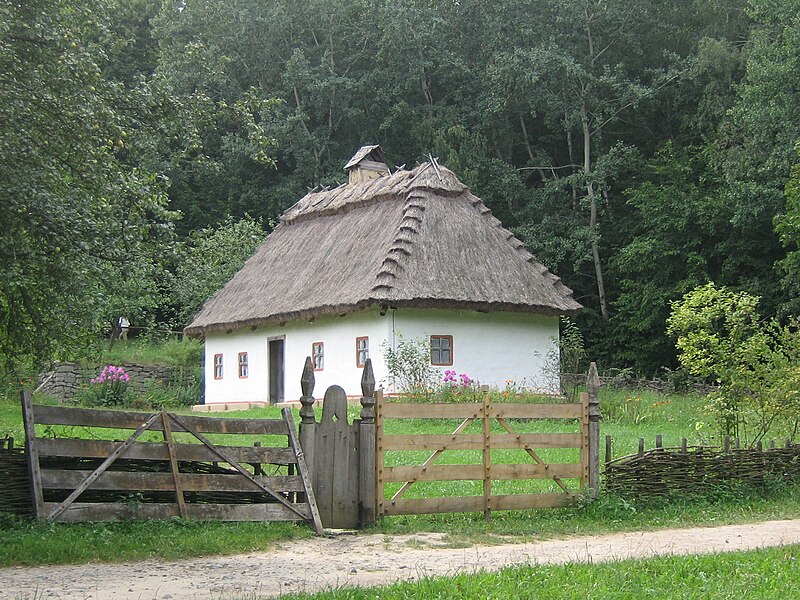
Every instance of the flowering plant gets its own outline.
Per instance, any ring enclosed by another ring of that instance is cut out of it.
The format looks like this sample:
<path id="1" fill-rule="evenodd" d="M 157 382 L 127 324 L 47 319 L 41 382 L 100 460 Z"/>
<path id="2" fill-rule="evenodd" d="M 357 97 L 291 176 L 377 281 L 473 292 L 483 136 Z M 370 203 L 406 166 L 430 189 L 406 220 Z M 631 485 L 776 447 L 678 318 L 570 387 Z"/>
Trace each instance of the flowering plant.
<path id="1" fill-rule="evenodd" d="M 437 401 L 452 402 L 469 402 L 476 401 L 478 394 L 478 387 L 477 382 L 465 373 L 458 373 L 454 370 L 448 369 L 444 373 L 441 383 L 436 386 L 435 395 Z"/>
<path id="2" fill-rule="evenodd" d="M 457 375 L 455 370 L 445 370 L 444 373 L 443 383 L 448 384 L 452 387 L 461 387 L 466 388 L 473 384 L 474 380 L 469 377 L 465 372 Z"/>
<path id="3" fill-rule="evenodd" d="M 98 376 L 89 380 L 89 387 L 88 400 L 90 404 L 104 406 L 116 406 L 124 404 L 128 390 L 128 385 L 130 377 L 123 367 L 119 367 L 112 365 L 107 365 L 102 370 Z"/>

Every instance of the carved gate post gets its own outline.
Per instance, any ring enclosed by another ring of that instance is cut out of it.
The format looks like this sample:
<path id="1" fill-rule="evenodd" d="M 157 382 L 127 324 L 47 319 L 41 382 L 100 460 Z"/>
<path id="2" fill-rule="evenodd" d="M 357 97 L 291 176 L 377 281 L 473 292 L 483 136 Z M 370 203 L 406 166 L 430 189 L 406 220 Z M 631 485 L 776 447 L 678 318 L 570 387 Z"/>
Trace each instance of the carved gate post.
<path id="1" fill-rule="evenodd" d="M 376 463 L 375 388 L 375 379 L 370 358 L 365 363 L 361 381 L 362 394 L 361 403 L 362 408 L 359 429 L 359 523 L 361 527 L 374 524 L 376 520 Z"/>
<path id="2" fill-rule="evenodd" d="M 300 442 L 304 452 L 310 476 L 313 482 L 315 463 L 315 440 L 316 422 L 313 407 L 315 401 L 313 397 L 313 393 L 315 382 L 312 358 L 307 356 L 301 378 L 301 385 L 302 395 L 300 401 L 302 406 L 299 412 L 301 419 L 300 430 L 299 434 Z"/>
<path id="3" fill-rule="evenodd" d="M 588 482 L 590 498 L 595 500 L 598 496 L 600 485 L 600 427 L 601 415 L 599 403 L 599 390 L 601 384 L 595 362 L 591 362 L 587 379 L 588 404 L 589 420 L 588 428 L 589 446 L 588 450 L 589 478 Z"/>

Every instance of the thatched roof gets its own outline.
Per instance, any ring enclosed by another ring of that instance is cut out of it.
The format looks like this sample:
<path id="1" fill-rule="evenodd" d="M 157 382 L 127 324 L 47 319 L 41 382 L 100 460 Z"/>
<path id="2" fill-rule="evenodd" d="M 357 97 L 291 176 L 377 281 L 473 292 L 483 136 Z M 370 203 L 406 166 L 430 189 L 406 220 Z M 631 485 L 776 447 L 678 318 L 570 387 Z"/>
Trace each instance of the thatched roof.
<path id="1" fill-rule="evenodd" d="M 525 250 L 523 243 L 514 237 L 451 171 L 433 162 L 409 170 L 400 170 L 374 179 L 308 194 L 284 213 L 276 229 L 236 275 L 206 303 L 185 332 L 198 337 L 210 332 L 232 330 L 329 315 L 343 315 L 370 306 L 438 308 L 536 313 L 552 315 L 573 314 L 582 307 L 572 298 L 572 291 Z"/>

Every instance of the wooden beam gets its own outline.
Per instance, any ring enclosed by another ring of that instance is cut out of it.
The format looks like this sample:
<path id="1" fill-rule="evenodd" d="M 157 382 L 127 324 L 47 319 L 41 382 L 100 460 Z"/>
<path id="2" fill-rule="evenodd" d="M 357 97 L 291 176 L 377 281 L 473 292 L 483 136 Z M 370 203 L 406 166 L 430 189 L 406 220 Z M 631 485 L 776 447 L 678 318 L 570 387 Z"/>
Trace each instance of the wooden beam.
<path id="1" fill-rule="evenodd" d="M 149 413 L 62 407 L 37 405 L 35 408 L 36 424 L 67 425 L 123 429 L 136 429 L 140 423 L 148 417 Z M 282 420 L 268 419 L 219 418 L 193 416 L 185 416 L 181 418 L 182 424 L 173 426 L 173 432 L 192 432 L 226 434 L 269 435 L 287 435 Z M 154 431 L 162 431 L 162 425 L 157 423 L 150 429 Z"/>
<path id="2" fill-rule="evenodd" d="M 171 472 L 173 480 L 176 500 L 181 518 L 186 519 L 187 517 L 186 506 L 178 463 L 177 461 L 174 441 L 170 424 L 170 420 L 166 412 L 162 410 L 161 417 L 164 438 L 167 445 Z"/>
<path id="3" fill-rule="evenodd" d="M 528 404 L 514 403 L 493 403 L 491 407 L 491 416 L 494 418 L 500 417 L 504 418 L 527 419 L 579 419 L 582 415 L 582 406 L 578 403 L 552 404 L 540 404 L 532 403 Z"/>
<path id="4" fill-rule="evenodd" d="M 304 485 L 307 503 L 309 508 L 311 520 L 316 533 L 321 536 L 323 529 L 307 466 L 304 457 L 303 451 L 296 433 L 290 409 L 284 406 L 281 412 L 288 432 L 289 442 L 296 455 L 297 464 L 299 473 Z"/>
<path id="5" fill-rule="evenodd" d="M 483 434 L 464 434 L 458 435 L 436 434 L 434 435 L 384 435 L 383 446 L 384 451 L 417 450 L 484 450 Z M 583 436 L 578 433 L 557 433 L 535 434 L 492 434 L 490 443 L 493 449 L 559 448 L 582 448 Z"/>
<path id="6" fill-rule="evenodd" d="M 107 471 L 98 477 L 92 485 L 91 490 L 150 491 L 174 491 L 174 480 L 172 474 L 167 472 L 121 471 Z M 237 472 L 226 474 L 181 473 L 182 488 L 184 492 L 219 492 L 262 493 L 262 488 L 244 478 Z M 44 489 L 75 489 L 92 471 L 70 470 L 42 469 L 42 485 Z M 278 492 L 304 492 L 303 480 L 298 476 L 257 476 L 255 480 Z"/>
<path id="7" fill-rule="evenodd" d="M 484 479 L 484 467 L 480 464 L 457 464 L 453 465 L 405 466 L 384 467 L 384 482 L 410 482 L 480 480 Z M 493 463 L 491 467 L 492 480 L 554 479 L 558 478 L 579 479 L 582 474 L 582 467 L 579 463 L 529 464 L 501 464 Z"/>
<path id="8" fill-rule="evenodd" d="M 23 422 L 26 437 L 25 442 L 26 460 L 31 483 L 32 502 L 34 510 L 34 514 L 37 519 L 42 519 L 44 516 L 44 510 L 42 486 L 40 467 L 38 441 L 35 430 L 35 414 L 30 391 L 22 390 L 20 398 L 21 398 Z"/>
<path id="9" fill-rule="evenodd" d="M 107 457 L 119 443 L 114 441 L 61 438 L 36 438 L 39 456 L 102 458 Z M 283 465 L 295 463 L 294 453 L 290 448 L 231 446 L 218 445 L 218 447 L 239 462 L 278 464 Z M 142 442 L 136 441 L 126 452 L 125 458 L 145 460 L 169 460 L 169 452 L 166 444 L 162 442 Z M 184 444 L 177 443 L 174 445 L 177 461 L 188 461 L 210 462 L 219 460 L 219 456 L 200 443 Z"/>
<path id="10" fill-rule="evenodd" d="M 179 516 L 178 507 L 173 503 L 81 503 L 75 502 L 56 520 L 60 522 L 112 521 L 167 519 Z M 268 504 L 186 504 L 187 517 L 192 520 L 207 521 L 295 521 L 308 520 L 310 516 L 307 504 L 297 505 L 298 511 L 294 511 L 276 503 Z M 57 503 L 44 503 L 45 510 L 53 510 Z"/>
<path id="11" fill-rule="evenodd" d="M 384 418 L 405 419 L 456 419 L 477 418 L 482 409 L 482 405 L 478 403 L 405 403 L 389 402 L 384 405 Z"/>

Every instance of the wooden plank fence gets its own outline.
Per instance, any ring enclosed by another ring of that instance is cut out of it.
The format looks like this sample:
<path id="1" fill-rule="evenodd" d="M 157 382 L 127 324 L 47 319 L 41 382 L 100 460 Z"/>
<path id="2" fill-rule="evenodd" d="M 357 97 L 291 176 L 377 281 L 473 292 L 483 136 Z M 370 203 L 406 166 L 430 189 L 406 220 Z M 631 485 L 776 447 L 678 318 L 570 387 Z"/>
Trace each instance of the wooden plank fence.
<path id="1" fill-rule="evenodd" d="M 491 511 L 569 506 L 575 503 L 578 496 L 590 485 L 590 495 L 596 495 L 599 483 L 599 407 L 596 368 L 593 363 L 589 383 L 589 393 L 582 394 L 580 404 L 526 404 L 492 403 L 487 386 L 482 388 L 482 403 L 408 403 L 386 402 L 379 393 L 377 400 L 376 433 L 376 511 L 378 516 L 392 515 L 482 511 L 487 519 L 491 518 Z M 482 482 L 483 495 L 425 498 L 405 498 L 405 494 L 415 483 L 450 481 L 473 480 Z M 449 434 L 426 434 L 410 435 L 388 434 L 384 425 L 390 419 L 460 419 L 460 424 Z M 579 420 L 579 433 L 517 433 L 510 421 L 515 419 Z M 556 493 L 495 494 L 493 488 L 498 480 L 525 480 L 550 479 L 562 490 Z M 389 451 L 432 451 L 425 461 L 417 465 L 387 466 L 386 455 Z M 446 452 L 453 450 L 481 450 L 482 464 L 433 464 Z M 580 460 L 575 463 L 548 463 L 536 450 L 552 448 L 579 449 Z M 492 461 L 492 450 L 518 449 L 534 462 L 496 465 Z M 403 483 L 390 499 L 385 497 L 386 484 Z M 464 433 L 474 422 L 481 425 L 481 433 Z M 504 433 L 492 432 L 492 422 L 499 424 Z M 578 484 L 569 485 L 565 480 L 577 480 Z"/>
<path id="2" fill-rule="evenodd" d="M 120 411 L 42 406 L 33 406 L 29 392 L 23 392 L 22 399 L 27 455 L 35 515 L 40 519 L 63 522 L 182 517 L 201 520 L 301 520 L 310 522 L 319 534 L 322 529 L 308 472 L 290 411 L 284 407 L 281 420 L 221 418 L 182 416 L 163 411 L 154 414 Z M 57 425 L 134 430 L 125 441 L 37 437 L 36 425 Z M 216 444 L 203 434 L 241 434 L 286 436 L 286 447 L 247 447 Z M 263 476 L 263 464 L 288 466 L 289 475 Z M 163 442 L 143 442 L 139 439 L 145 431 L 162 431 Z M 196 443 L 176 443 L 174 433 L 190 434 Z"/>

